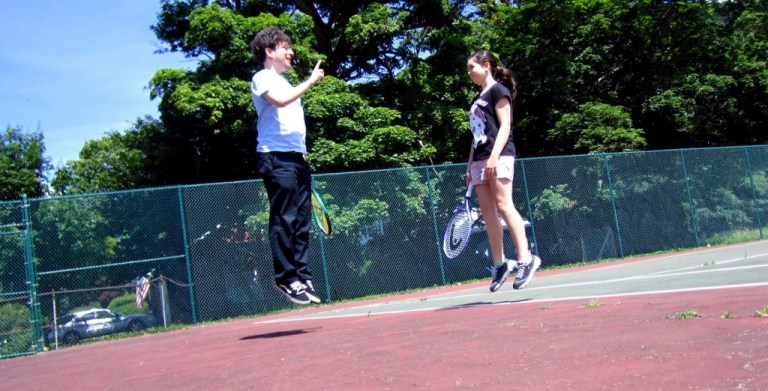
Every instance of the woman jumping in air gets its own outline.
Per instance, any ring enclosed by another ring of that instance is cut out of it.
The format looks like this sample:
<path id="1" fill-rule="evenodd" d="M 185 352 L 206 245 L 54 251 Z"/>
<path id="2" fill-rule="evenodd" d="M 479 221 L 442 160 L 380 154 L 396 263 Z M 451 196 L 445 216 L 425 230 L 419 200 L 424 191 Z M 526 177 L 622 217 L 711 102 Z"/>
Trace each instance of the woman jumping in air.
<path id="1" fill-rule="evenodd" d="M 467 184 L 472 183 L 476 191 L 482 215 L 486 217 L 485 222 L 492 255 L 493 266 L 490 270 L 492 274 L 491 292 L 497 291 L 504 283 L 511 270 L 517 268 L 518 272 L 513 285 L 513 289 L 522 289 L 529 284 L 541 263 L 541 259 L 530 252 L 523 219 L 514 205 L 512 186 L 516 151 L 512 134 L 512 110 L 516 94 L 516 82 L 510 70 L 502 66 L 494 54 L 485 50 L 474 53 L 467 61 L 467 71 L 471 80 L 481 87 L 481 92 L 473 99 L 470 111 L 470 123 L 473 139 L 467 170 Z M 506 222 L 516 246 L 518 260 L 516 265 L 509 265 L 510 260 L 505 258 L 503 244 L 503 231 L 500 220 L 492 216 L 500 216 Z"/>

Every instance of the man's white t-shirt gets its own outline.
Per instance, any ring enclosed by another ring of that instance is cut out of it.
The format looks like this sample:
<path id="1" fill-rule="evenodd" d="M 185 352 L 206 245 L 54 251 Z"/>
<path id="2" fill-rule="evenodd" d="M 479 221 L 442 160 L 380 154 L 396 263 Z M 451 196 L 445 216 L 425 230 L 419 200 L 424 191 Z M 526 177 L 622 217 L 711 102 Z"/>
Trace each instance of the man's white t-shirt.
<path id="1" fill-rule="evenodd" d="M 297 99 L 285 107 L 279 108 L 271 104 L 264 95 L 268 91 L 276 92 L 282 90 L 287 90 L 292 88 L 291 84 L 281 75 L 271 70 L 263 69 L 253 75 L 251 86 L 252 99 L 258 116 L 257 125 L 258 136 L 257 141 L 257 152 L 295 152 L 306 153 L 306 128 L 303 109 L 301 105 L 301 98 Z"/>

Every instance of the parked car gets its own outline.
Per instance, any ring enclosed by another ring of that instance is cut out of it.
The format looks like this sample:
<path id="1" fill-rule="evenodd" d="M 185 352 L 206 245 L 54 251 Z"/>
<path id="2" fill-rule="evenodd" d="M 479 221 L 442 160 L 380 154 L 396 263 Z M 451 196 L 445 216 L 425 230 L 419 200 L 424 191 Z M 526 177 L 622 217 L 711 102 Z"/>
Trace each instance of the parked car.
<path id="1" fill-rule="evenodd" d="M 116 313 L 107 309 L 95 308 L 87 310 L 75 312 L 59 317 L 57 321 L 58 325 L 55 329 L 52 323 L 46 335 L 46 342 L 52 344 L 57 340 L 66 344 L 76 344 L 82 339 L 129 331 L 136 332 L 155 325 L 155 319 L 149 314 L 126 314 Z"/>

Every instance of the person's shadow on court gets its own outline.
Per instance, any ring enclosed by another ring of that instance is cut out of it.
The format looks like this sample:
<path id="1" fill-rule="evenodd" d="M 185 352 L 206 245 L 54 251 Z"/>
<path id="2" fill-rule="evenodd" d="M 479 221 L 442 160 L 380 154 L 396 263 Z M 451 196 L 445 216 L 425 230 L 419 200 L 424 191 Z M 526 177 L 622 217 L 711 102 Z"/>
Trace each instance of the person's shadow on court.
<path id="1" fill-rule="evenodd" d="M 289 330 L 248 336 L 239 339 L 243 341 L 257 339 L 263 339 L 278 338 L 304 334 L 311 333 L 321 329 L 319 326 L 315 328 L 303 329 Z"/>

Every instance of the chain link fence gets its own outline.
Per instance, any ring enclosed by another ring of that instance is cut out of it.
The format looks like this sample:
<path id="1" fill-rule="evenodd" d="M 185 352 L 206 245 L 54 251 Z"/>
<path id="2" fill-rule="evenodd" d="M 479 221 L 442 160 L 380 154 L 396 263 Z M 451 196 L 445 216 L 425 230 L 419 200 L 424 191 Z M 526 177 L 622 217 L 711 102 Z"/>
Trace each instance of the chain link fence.
<path id="1" fill-rule="evenodd" d="M 0 204 L 0 355 L 5 358 L 58 346 L 60 341 L 48 336 L 66 331 L 58 320 L 70 312 L 105 307 L 119 314 L 147 314 L 155 320 L 153 325 L 192 324 L 285 309 L 291 306 L 273 287 L 271 254 L 267 236 L 268 202 L 261 180 L 34 199 Z M 518 159 L 513 198 L 522 215 L 530 220 L 529 239 L 546 267 L 704 246 L 764 239 L 768 204 L 768 146 L 756 146 Z M 442 285 L 488 277 L 485 268 L 491 262 L 485 233 L 474 234 L 465 252 L 450 261 L 441 253 L 441 242 L 448 217 L 463 198 L 465 163 L 313 176 L 313 185 L 328 206 L 334 230 L 328 238 L 313 226 L 310 260 L 316 290 L 326 302 Z M 515 257 L 512 239 L 505 234 L 506 256 Z M 141 300 L 137 299 L 142 276 L 150 283 Z"/>

